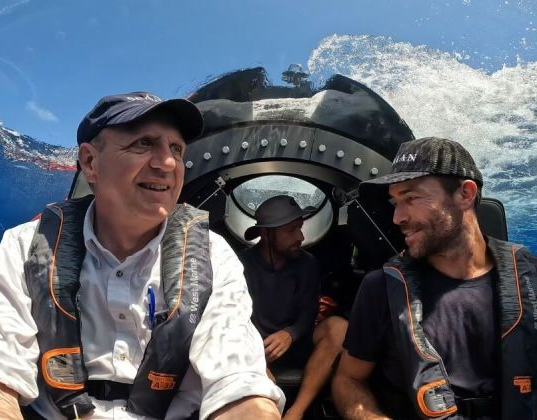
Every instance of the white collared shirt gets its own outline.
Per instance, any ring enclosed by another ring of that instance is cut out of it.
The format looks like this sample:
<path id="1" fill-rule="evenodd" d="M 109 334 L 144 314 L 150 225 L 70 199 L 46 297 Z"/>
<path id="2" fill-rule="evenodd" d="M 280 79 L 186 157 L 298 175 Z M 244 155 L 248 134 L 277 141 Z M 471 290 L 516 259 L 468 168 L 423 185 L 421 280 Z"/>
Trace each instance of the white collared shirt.
<path id="1" fill-rule="evenodd" d="M 210 231 L 209 237 L 211 262 L 213 273 L 213 291 L 200 321 L 194 333 L 190 349 L 190 366 L 180 386 L 181 397 L 172 400 L 166 419 L 179 419 L 187 417 L 201 405 L 200 418 L 204 418 L 226 404 L 246 396 L 257 395 L 264 396 L 276 401 L 281 411 L 285 401 L 282 391 L 267 378 L 263 344 L 260 336 L 250 320 L 251 302 L 243 275 L 243 268 L 232 250 L 222 237 Z M 87 211 L 84 226 L 84 238 L 87 250 L 80 276 L 81 330 L 85 364 L 90 378 L 132 383 L 151 335 L 148 322 L 148 307 L 147 292 L 150 285 L 156 293 L 157 311 L 165 309 L 160 279 L 160 243 L 166 226 L 164 222 L 157 236 L 142 249 L 121 262 L 100 244 L 93 230 L 93 203 Z M 0 371 L 0 382 L 19 393 L 23 402 L 29 402 L 38 396 L 36 377 L 39 351 L 36 337 L 37 327 L 31 315 L 31 301 L 28 295 L 23 266 L 38 222 L 34 221 L 16 227 L 5 232 L 0 247 Z M 144 419 L 125 410 L 125 400 L 107 401 L 94 400 L 95 410 L 92 419 Z M 41 398 L 33 406 L 47 419 L 62 418 L 50 400 Z"/>

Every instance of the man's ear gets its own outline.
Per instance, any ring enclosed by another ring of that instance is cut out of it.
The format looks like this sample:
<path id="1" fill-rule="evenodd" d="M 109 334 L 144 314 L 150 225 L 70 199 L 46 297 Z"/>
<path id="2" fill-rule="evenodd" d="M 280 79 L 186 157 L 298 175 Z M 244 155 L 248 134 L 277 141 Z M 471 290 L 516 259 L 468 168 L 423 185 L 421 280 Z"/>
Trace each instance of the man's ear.
<path id="1" fill-rule="evenodd" d="M 79 147 L 78 160 L 79 164 L 84 175 L 86 179 L 89 183 L 95 183 L 97 170 L 99 152 L 92 144 L 88 143 L 82 143 Z"/>
<path id="2" fill-rule="evenodd" d="M 472 180 L 467 179 L 463 180 L 459 189 L 461 201 L 461 203 L 464 209 L 469 208 L 474 208 L 474 203 L 477 198 L 478 189 L 477 184 Z"/>

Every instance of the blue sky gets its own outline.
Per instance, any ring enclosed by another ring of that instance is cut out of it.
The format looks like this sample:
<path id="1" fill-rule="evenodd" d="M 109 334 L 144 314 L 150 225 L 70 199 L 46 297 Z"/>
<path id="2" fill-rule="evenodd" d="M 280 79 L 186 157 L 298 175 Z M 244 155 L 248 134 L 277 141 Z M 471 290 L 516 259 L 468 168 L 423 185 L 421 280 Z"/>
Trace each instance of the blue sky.
<path id="1" fill-rule="evenodd" d="M 83 116 L 102 95 L 124 91 L 149 90 L 165 98 L 184 96 L 209 77 L 239 68 L 262 65 L 267 69 L 272 80 L 278 83 L 281 72 L 291 63 L 306 63 L 311 53 L 324 37 L 334 34 L 365 34 L 390 36 L 395 40 L 460 54 L 468 65 L 491 73 L 505 66 L 514 66 L 519 62 L 537 61 L 537 0 L 498 1 L 494 0 L 301 0 L 102 0 L 0 0 L 0 120 L 4 125 L 43 141 L 68 146 L 74 145 L 77 125 Z"/>

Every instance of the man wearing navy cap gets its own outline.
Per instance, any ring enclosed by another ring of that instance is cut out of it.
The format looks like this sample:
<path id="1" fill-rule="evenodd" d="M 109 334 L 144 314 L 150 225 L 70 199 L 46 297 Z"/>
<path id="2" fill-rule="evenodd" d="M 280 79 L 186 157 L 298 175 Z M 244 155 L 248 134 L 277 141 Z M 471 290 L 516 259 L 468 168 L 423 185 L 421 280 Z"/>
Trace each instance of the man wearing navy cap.
<path id="1" fill-rule="evenodd" d="M 203 117 L 194 104 L 182 99 L 164 101 L 147 91 L 103 97 L 78 127 L 79 165 L 93 192 L 91 196 L 47 206 L 39 220 L 21 225 L 5 232 L 0 247 L 0 410 L 2 418 L 21 419 L 20 404 L 26 418 L 49 419 L 77 418 L 124 419 L 236 419 L 279 418 L 285 401 L 282 392 L 267 378 L 262 339 L 250 321 L 251 303 L 240 262 L 223 238 L 208 230 L 208 214 L 187 205 L 176 205 L 183 185 L 184 169 L 183 159 L 187 143 L 202 135 Z"/>
<path id="2" fill-rule="evenodd" d="M 253 313 L 252 320 L 264 339 L 266 357 L 270 369 L 275 371 L 283 367 L 304 367 L 304 373 L 300 389 L 293 404 L 284 415 L 285 420 L 301 419 L 312 402 L 330 376 L 332 365 L 340 352 L 348 321 L 336 316 L 330 317 L 315 326 L 315 321 L 318 310 L 318 298 L 320 287 L 320 273 L 318 264 L 313 255 L 300 248 L 304 237 L 302 232 L 303 220 L 308 212 L 301 209 L 294 198 L 282 194 L 268 199 L 259 206 L 255 213 L 256 224 L 245 231 L 245 240 L 251 240 L 260 237 L 258 244 L 242 253 L 240 257 L 244 266 L 246 279 L 253 302 Z"/>
<path id="3" fill-rule="evenodd" d="M 344 419 L 430 419 L 536 419 L 537 330 L 536 315 L 537 266 L 535 257 L 524 247 L 482 235 L 475 210 L 480 200 L 483 178 L 472 157 L 463 146 L 451 140 L 432 137 L 402 143 L 393 163 L 390 174 L 362 183 L 359 190 L 361 196 L 372 195 L 387 201 L 389 195 L 394 206 L 393 222 L 399 226 L 405 238 L 406 250 L 387 262 L 382 269 L 369 273 L 362 282 L 354 303 L 341 361 L 332 386 L 334 401 Z"/>

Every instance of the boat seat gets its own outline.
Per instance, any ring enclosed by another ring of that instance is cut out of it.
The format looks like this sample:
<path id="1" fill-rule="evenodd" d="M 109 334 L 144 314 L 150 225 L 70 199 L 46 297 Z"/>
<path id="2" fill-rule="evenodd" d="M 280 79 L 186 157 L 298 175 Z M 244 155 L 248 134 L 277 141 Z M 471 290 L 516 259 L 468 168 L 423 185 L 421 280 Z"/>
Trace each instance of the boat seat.
<path id="1" fill-rule="evenodd" d="M 476 210 L 479 224 L 483 233 L 494 238 L 502 240 L 508 240 L 508 235 L 505 211 L 503 204 L 498 200 L 494 198 L 483 197 Z"/>
<path id="2" fill-rule="evenodd" d="M 299 368 L 274 368 L 272 371 L 277 383 L 280 387 L 299 386 L 301 382 L 303 373 L 303 369 Z"/>
<path id="3" fill-rule="evenodd" d="M 303 369 L 297 368 L 274 368 L 272 372 L 276 380 L 277 385 L 280 387 L 286 396 L 286 403 L 285 410 L 290 407 L 296 398 L 301 382 L 303 373 Z M 305 414 L 305 418 L 312 420 L 320 419 L 324 420 L 329 419 L 339 419 L 341 418 L 337 412 L 331 399 L 330 384 L 328 383 L 323 388 L 312 403 Z"/>

